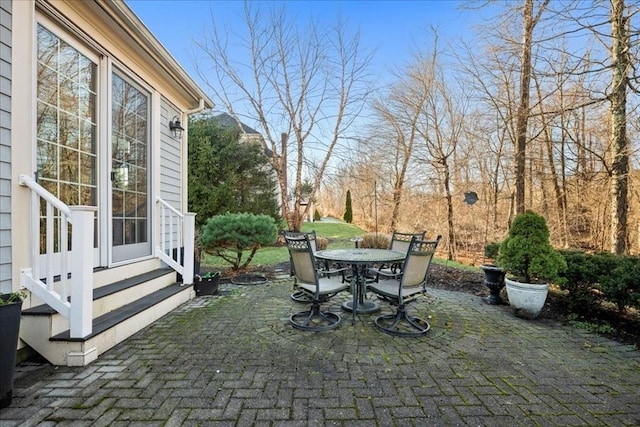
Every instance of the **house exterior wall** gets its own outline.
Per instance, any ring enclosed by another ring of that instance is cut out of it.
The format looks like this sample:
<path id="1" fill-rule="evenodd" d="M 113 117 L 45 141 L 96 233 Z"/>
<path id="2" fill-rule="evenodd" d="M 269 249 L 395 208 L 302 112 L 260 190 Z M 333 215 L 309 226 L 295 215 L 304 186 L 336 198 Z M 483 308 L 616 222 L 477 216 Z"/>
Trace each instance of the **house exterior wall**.
<path id="1" fill-rule="evenodd" d="M 11 151 L 12 147 L 11 132 L 11 104 L 12 24 L 12 1 L 0 1 L 0 128 L 0 293 L 12 292 L 11 257 Z"/>
<path id="2" fill-rule="evenodd" d="M 157 194 L 166 197 L 180 212 L 186 209 L 186 166 L 182 154 L 186 146 L 186 133 L 180 141 L 172 138 L 168 127 L 169 119 L 181 112 L 184 123 L 187 117 L 185 113 L 204 103 L 205 108 L 212 108 L 212 103 L 140 22 L 122 1 L 101 0 L 97 1 L 49 0 L 11 1 L 2 0 L 2 100 L 2 132 L 3 140 L 1 144 L 2 166 L 0 186 L 0 227 L 1 267 L 0 290 L 16 289 L 20 280 L 20 269 L 29 267 L 31 254 L 26 243 L 30 232 L 29 214 L 31 202 L 28 189 L 19 185 L 20 174 L 33 176 L 36 169 L 36 107 L 35 96 L 37 84 L 35 63 L 36 27 L 39 21 L 50 23 L 63 31 L 65 35 L 99 57 L 98 70 L 103 89 L 110 75 L 108 70 L 115 68 L 124 72 L 149 90 L 152 100 L 150 123 L 151 129 L 151 155 L 149 198 L 153 212 Z M 98 204 L 104 209 L 110 197 L 106 177 L 111 166 L 107 151 L 100 152 L 98 171 L 104 181 L 99 186 Z M 102 151 L 108 146 L 108 116 L 103 111 L 98 120 L 98 142 Z M 11 28 L 20 28 L 20 37 L 13 36 L 8 54 L 5 34 L 10 34 L 7 22 Z M 13 88 L 13 95 L 6 107 L 5 87 Z M 158 237 L 157 222 L 152 230 L 151 244 L 155 244 Z M 109 94 L 106 90 L 99 94 L 103 101 L 99 101 L 103 110 Z M 100 228 L 103 243 L 109 225 Z M 7 224 L 11 226 L 12 234 L 6 234 Z M 107 265 L 102 254 L 101 266 Z"/>
<path id="3" fill-rule="evenodd" d="M 187 197 L 183 190 L 182 180 L 183 158 L 183 146 L 178 139 L 174 138 L 168 126 L 161 126 L 160 139 L 160 166 L 159 170 L 160 188 L 160 197 L 167 202 L 173 207 L 180 211 L 186 211 L 186 207 L 183 208 L 183 203 Z M 171 105 L 167 100 L 163 98 L 161 104 L 161 123 L 166 124 L 180 113 Z M 178 246 L 178 237 L 177 234 L 172 237 L 174 247 Z M 182 126 L 187 127 L 183 122 Z"/>
<path id="4" fill-rule="evenodd" d="M 179 140 L 175 139 L 167 126 L 161 126 L 160 149 L 160 196 L 178 210 L 182 210 L 182 178 L 181 173 L 183 161 L 183 148 Z M 161 104 L 161 123 L 167 123 L 180 113 L 167 100 L 163 98 Z"/>

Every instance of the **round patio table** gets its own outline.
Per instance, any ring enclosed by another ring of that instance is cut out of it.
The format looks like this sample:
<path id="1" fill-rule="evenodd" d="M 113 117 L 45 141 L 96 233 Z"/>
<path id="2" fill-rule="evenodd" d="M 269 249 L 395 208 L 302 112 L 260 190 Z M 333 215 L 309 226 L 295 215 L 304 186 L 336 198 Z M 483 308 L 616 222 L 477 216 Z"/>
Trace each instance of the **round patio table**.
<path id="1" fill-rule="evenodd" d="M 403 261 L 407 255 L 403 253 L 395 250 L 380 249 L 356 248 L 354 249 L 336 249 L 316 251 L 315 255 L 318 259 L 351 265 L 353 271 L 351 283 L 353 299 L 343 304 L 343 309 L 353 312 L 355 321 L 356 313 L 369 313 L 377 311 L 379 307 L 375 302 L 365 299 L 366 287 L 364 273 L 368 265 L 386 263 L 395 263 Z"/>

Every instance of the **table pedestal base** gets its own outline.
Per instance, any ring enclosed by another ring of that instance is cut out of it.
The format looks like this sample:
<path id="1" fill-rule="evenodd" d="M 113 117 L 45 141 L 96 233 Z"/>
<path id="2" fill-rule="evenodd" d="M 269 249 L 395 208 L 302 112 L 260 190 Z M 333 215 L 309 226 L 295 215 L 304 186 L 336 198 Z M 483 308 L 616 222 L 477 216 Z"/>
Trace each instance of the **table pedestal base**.
<path id="1" fill-rule="evenodd" d="M 359 302 L 357 305 L 356 313 L 361 314 L 367 314 L 376 312 L 380 309 L 377 303 L 370 301 L 366 300 L 362 302 Z M 353 312 L 353 301 L 347 301 L 342 304 L 342 309 L 349 312 Z"/>

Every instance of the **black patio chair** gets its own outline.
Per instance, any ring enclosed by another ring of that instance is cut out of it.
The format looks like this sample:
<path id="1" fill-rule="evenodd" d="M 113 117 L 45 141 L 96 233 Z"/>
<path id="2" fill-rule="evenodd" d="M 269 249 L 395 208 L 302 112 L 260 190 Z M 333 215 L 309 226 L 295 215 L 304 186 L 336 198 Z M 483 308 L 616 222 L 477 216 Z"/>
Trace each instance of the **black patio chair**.
<path id="1" fill-rule="evenodd" d="M 424 240 L 426 232 L 424 231 L 420 233 L 405 233 L 394 231 L 392 235 L 391 241 L 389 249 L 404 253 L 407 253 L 412 238 L 414 237 L 419 240 Z M 374 278 L 374 282 L 379 282 L 380 278 L 387 279 L 398 279 L 402 272 L 402 263 L 396 263 L 389 265 L 381 265 L 376 267 L 372 267 L 367 270 L 368 275 Z"/>
<path id="2" fill-rule="evenodd" d="M 339 275 L 344 283 L 345 279 L 345 272 L 349 268 L 338 265 L 330 265 L 329 262 L 316 260 L 316 267 L 318 270 L 321 277 L 330 277 L 334 275 Z M 317 236 L 315 230 L 308 232 L 294 232 L 285 230 L 282 235 L 292 237 L 308 236 L 313 253 L 317 252 Z M 293 292 L 291 295 L 291 299 L 297 302 L 304 303 L 311 303 L 308 293 L 296 288 L 295 281 L 294 282 L 294 287 Z M 290 258 L 290 275 L 294 277 L 294 264 Z"/>
<path id="3" fill-rule="evenodd" d="M 349 289 L 349 285 L 340 278 L 336 277 L 322 277 L 316 267 L 316 261 L 309 236 L 305 235 L 295 237 L 284 234 L 293 268 L 295 285 L 299 291 L 304 292 L 312 302 L 309 310 L 299 312 L 290 316 L 290 323 L 297 328 L 312 331 L 322 331 L 332 329 L 339 325 L 341 318 L 338 314 L 322 310 L 320 305 L 340 292 Z"/>
<path id="4" fill-rule="evenodd" d="M 369 285 L 369 290 L 377 294 L 380 299 L 387 302 L 391 305 L 397 307 L 395 313 L 380 316 L 375 319 L 375 325 L 382 331 L 392 335 L 408 337 L 423 335 L 431 328 L 426 320 L 407 314 L 406 305 L 414 301 L 421 295 L 426 293 L 426 285 L 431 263 L 441 237 L 439 236 L 434 240 L 419 240 L 413 237 L 410 242 L 406 257 L 403 264 L 402 271 L 398 280 L 383 280 Z"/>

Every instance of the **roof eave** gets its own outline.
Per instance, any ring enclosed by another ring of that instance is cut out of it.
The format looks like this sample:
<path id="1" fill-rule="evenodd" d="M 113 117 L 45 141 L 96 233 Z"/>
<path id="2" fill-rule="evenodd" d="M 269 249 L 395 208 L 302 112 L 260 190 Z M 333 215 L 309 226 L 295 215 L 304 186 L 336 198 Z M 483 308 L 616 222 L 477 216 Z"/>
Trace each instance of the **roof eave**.
<path id="1" fill-rule="evenodd" d="M 132 39 L 136 40 L 149 56 L 153 58 L 162 69 L 171 76 L 174 80 L 180 84 L 183 90 L 198 103 L 203 100 L 205 108 L 214 108 L 214 103 L 176 60 L 151 32 L 124 1 L 120 0 L 95 0 L 104 11 L 109 14 Z"/>

